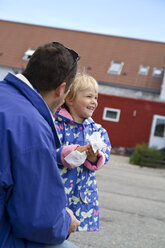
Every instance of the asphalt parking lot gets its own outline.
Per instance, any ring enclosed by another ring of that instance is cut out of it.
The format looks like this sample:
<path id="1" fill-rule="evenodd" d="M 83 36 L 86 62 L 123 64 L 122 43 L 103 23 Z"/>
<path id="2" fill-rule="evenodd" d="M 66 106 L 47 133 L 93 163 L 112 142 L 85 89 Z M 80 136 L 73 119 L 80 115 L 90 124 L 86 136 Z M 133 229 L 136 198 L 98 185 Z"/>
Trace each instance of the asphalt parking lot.
<path id="1" fill-rule="evenodd" d="M 97 232 L 77 232 L 71 235 L 69 240 L 75 243 L 80 248 L 165 248 L 165 169 L 140 168 L 142 167 L 129 164 L 129 158 L 125 156 L 115 155 L 111 155 L 109 163 L 103 168 L 97 172 L 97 180 L 99 191 L 100 213 L 100 230 Z"/>

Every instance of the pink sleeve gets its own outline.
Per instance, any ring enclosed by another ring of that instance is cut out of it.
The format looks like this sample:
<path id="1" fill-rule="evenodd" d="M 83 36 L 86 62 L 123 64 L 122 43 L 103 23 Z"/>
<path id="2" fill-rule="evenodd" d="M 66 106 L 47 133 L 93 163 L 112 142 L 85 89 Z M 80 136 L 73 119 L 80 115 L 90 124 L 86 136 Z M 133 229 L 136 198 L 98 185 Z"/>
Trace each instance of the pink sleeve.
<path id="1" fill-rule="evenodd" d="M 77 149 L 76 148 L 80 145 L 75 144 L 77 145 L 73 145 L 63 146 L 63 148 L 61 152 L 61 161 L 64 167 L 71 168 L 77 168 L 74 166 L 72 166 L 66 162 L 64 158 L 73 151 Z"/>
<path id="2" fill-rule="evenodd" d="M 98 159 L 98 160 L 96 164 L 92 164 L 89 160 L 86 159 L 84 163 L 84 164 L 89 170 L 93 170 L 94 171 L 99 169 L 102 168 L 105 162 L 105 158 L 104 154 L 100 151 L 99 150 Z"/>

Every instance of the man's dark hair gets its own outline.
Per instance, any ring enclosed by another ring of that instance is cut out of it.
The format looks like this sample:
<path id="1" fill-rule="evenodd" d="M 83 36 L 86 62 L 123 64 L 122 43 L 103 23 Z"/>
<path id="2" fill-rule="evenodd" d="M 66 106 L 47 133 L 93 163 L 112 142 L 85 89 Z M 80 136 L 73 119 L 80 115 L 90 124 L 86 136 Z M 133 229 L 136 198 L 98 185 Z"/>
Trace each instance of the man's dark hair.
<path id="1" fill-rule="evenodd" d="M 69 49 L 62 44 L 57 42 L 52 42 L 39 47 L 38 47 L 30 59 L 27 65 L 25 70 L 22 73 L 37 90 L 39 92 L 48 92 L 48 91 L 56 89 L 61 83 L 65 81 L 66 83 L 66 91 L 67 91 L 75 76 L 77 69 L 77 62 L 70 51 L 74 51 Z M 74 53 L 78 55 L 76 52 Z"/>

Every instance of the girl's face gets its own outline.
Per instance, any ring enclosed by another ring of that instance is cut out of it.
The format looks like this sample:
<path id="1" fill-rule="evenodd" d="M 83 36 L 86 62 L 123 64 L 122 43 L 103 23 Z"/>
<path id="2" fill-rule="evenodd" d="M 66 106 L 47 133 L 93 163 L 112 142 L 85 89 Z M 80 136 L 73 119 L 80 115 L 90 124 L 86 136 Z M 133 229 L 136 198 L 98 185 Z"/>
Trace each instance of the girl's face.
<path id="1" fill-rule="evenodd" d="M 92 87 L 87 88 L 87 89 L 77 92 L 76 98 L 72 101 L 67 101 L 67 104 L 68 106 L 73 119 L 74 120 L 80 123 L 84 123 L 82 122 L 87 118 L 92 116 L 98 104 L 98 92 Z"/>

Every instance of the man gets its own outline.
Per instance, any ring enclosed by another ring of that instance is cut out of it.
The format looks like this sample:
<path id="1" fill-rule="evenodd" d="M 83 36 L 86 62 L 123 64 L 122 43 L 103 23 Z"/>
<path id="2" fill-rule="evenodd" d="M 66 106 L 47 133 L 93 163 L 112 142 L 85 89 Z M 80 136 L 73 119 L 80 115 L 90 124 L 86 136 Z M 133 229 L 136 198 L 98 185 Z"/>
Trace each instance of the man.
<path id="1" fill-rule="evenodd" d="M 57 42 L 53 42 L 39 47 L 35 52 L 29 61 L 26 68 L 22 74 L 14 75 L 9 73 L 4 80 L 0 82 L 0 248 L 38 248 L 51 246 L 49 247 L 76 247 L 72 243 L 65 241 L 70 233 L 75 231 L 80 224 L 71 211 L 66 209 L 66 198 L 63 185 L 56 162 L 56 150 L 60 145 L 55 128 L 51 111 L 55 109 L 62 104 L 77 71 L 77 63 L 80 57 L 76 52 Z"/>

